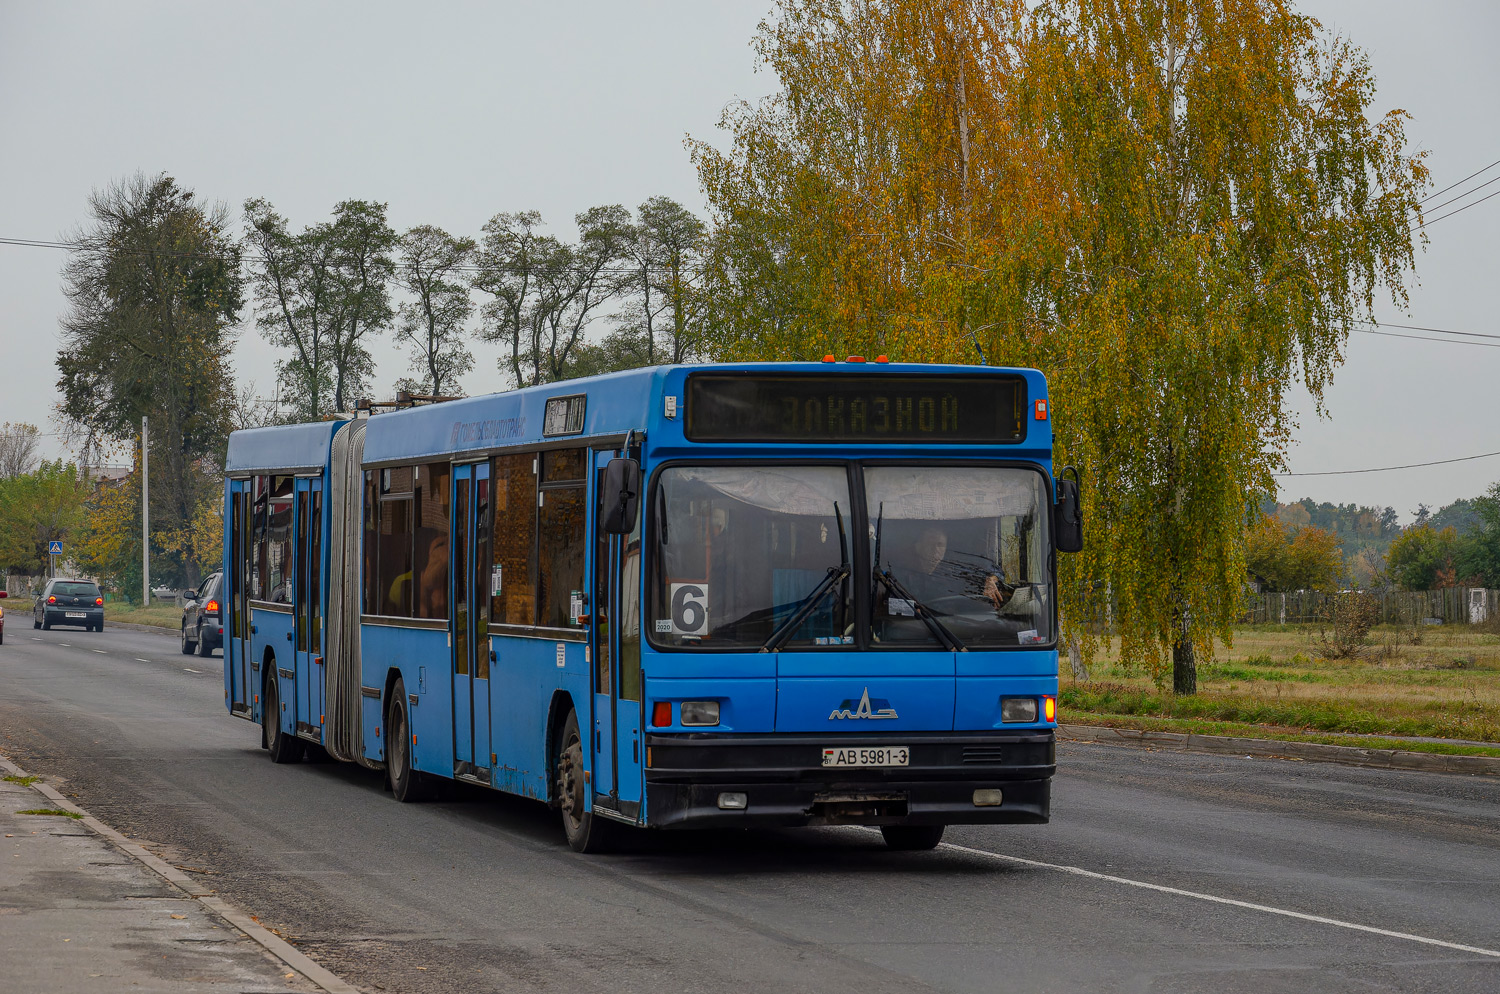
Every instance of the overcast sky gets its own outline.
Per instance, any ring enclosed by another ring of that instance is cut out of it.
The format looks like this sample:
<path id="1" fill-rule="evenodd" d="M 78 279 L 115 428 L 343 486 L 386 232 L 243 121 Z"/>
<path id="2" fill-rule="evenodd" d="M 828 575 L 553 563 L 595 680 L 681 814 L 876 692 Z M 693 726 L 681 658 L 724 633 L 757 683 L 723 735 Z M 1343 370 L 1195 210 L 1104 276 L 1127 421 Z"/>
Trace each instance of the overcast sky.
<path id="1" fill-rule="evenodd" d="M 337 200 L 359 198 L 388 202 L 396 230 L 427 222 L 470 235 L 498 211 L 537 209 L 565 235 L 571 216 L 589 206 L 668 195 L 701 212 L 703 200 L 683 145 L 685 133 L 710 139 L 726 103 L 769 93 L 776 81 L 757 68 L 748 42 L 771 1 L 551 3 L 34 3 L 0 0 L 0 237 L 56 239 L 83 222 L 89 190 L 133 173 L 166 171 L 205 198 L 237 208 L 249 196 L 267 197 L 297 228 L 324 220 Z M 1302 395 L 1291 469 L 1301 472 L 1352 469 L 1443 459 L 1500 450 L 1500 348 L 1355 334 L 1320 421 Z M 1406 108 L 1413 147 L 1428 150 L 1436 190 L 1500 158 L 1500 68 L 1491 51 L 1500 31 L 1500 6 L 1486 0 L 1309 0 L 1302 7 L 1367 50 L 1381 82 L 1375 109 Z M 0 421 L 30 421 L 53 433 L 62 252 L 0 245 Z M 1388 323 L 1500 334 L 1489 300 L 1500 197 L 1433 225 L 1405 314 L 1382 299 L 1377 313 Z M 1500 477 L 1500 457 L 1416 470 L 1284 479 L 1282 497 L 1394 506 L 1406 519 L 1419 503 L 1435 506 L 1478 493 Z M 247 324 L 232 357 L 239 375 L 270 395 L 276 352 Z M 476 369 L 463 382 L 469 394 L 501 388 L 494 348 L 480 344 Z M 376 394 L 407 373 L 405 353 L 387 342 L 377 348 Z"/>

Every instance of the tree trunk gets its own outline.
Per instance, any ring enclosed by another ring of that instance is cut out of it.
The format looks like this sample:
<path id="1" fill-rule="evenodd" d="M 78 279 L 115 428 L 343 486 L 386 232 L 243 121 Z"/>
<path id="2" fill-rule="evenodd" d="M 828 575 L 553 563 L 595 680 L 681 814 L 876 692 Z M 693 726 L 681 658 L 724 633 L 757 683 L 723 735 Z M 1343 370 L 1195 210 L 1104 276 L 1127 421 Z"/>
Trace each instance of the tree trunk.
<path id="1" fill-rule="evenodd" d="M 1089 682 L 1091 678 L 1089 670 L 1083 659 L 1079 642 L 1076 638 L 1068 640 L 1068 656 L 1074 682 Z"/>
<path id="2" fill-rule="evenodd" d="M 1178 638 L 1172 649 L 1174 694 L 1191 695 L 1196 693 L 1196 664 L 1189 621 L 1185 613 L 1180 619 L 1177 632 Z"/>

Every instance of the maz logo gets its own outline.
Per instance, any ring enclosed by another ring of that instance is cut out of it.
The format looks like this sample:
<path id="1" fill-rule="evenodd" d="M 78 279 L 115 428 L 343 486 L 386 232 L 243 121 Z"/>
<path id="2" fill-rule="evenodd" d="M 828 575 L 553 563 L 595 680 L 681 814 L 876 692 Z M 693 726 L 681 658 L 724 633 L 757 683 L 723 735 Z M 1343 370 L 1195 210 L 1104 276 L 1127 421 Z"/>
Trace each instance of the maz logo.
<path id="1" fill-rule="evenodd" d="M 875 698 L 872 703 L 867 686 L 858 702 L 851 699 L 844 700 L 839 709 L 833 710 L 828 719 L 896 719 L 898 715 L 887 699 Z"/>

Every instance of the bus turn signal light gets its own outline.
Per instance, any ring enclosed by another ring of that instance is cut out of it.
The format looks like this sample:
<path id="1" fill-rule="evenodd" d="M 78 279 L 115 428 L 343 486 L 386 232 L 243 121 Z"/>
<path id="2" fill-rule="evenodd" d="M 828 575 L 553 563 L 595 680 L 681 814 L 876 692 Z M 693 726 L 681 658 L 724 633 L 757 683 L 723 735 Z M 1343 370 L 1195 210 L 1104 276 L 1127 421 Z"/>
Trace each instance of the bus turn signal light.
<path id="1" fill-rule="evenodd" d="M 1044 719 L 1048 722 L 1055 722 L 1056 718 L 1056 702 L 1054 697 L 1048 696 L 1043 697 L 1044 713 Z"/>
<path id="2" fill-rule="evenodd" d="M 670 702 L 658 701 L 653 705 L 652 722 L 652 727 L 670 727 L 672 723 L 672 706 Z"/>

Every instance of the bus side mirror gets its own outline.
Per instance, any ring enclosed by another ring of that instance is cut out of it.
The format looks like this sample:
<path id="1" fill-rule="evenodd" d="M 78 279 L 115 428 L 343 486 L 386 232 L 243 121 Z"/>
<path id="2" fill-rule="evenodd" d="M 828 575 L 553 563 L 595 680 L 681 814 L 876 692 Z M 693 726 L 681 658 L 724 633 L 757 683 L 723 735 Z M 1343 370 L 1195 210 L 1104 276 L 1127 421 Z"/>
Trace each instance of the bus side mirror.
<path id="1" fill-rule="evenodd" d="M 1056 481 L 1056 502 L 1053 509 L 1055 541 L 1058 551 L 1072 553 L 1080 551 L 1083 545 L 1083 532 L 1078 475 L 1075 467 L 1066 467 L 1059 475 Z M 1073 479 L 1066 479 L 1067 473 L 1072 473 Z"/>
<path id="2" fill-rule="evenodd" d="M 626 458 L 613 458 L 607 464 L 603 484 L 602 505 L 604 509 L 603 530 L 611 534 L 628 534 L 634 529 L 639 511 L 639 500 L 641 477 L 641 467 L 635 460 Z"/>

